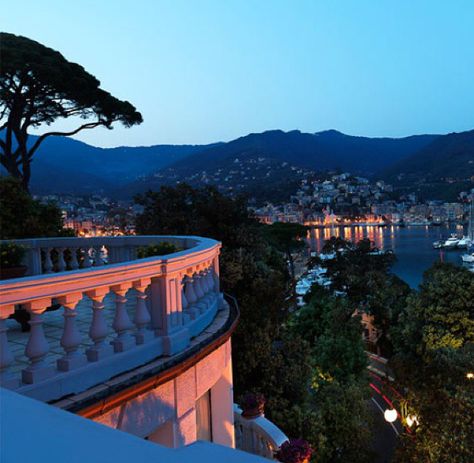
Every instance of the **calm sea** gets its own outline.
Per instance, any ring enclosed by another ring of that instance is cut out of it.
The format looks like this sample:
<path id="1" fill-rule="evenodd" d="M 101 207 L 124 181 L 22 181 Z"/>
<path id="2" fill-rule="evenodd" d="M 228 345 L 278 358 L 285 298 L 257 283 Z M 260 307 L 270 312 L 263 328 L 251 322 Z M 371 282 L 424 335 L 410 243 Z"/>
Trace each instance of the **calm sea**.
<path id="1" fill-rule="evenodd" d="M 461 256 L 466 250 L 435 250 L 432 245 L 434 241 L 449 237 L 451 233 L 455 232 L 459 235 L 463 234 L 463 228 L 454 226 L 429 227 L 425 226 L 408 226 L 404 227 L 392 226 L 383 227 L 372 226 L 368 227 L 340 227 L 312 228 L 308 236 L 307 242 L 310 250 L 320 252 L 325 241 L 332 236 L 339 237 L 356 242 L 361 239 L 368 238 L 381 250 L 393 250 L 397 257 L 397 261 L 393 268 L 394 273 L 404 280 L 412 287 L 417 287 L 422 279 L 423 272 L 431 266 L 436 261 L 444 261 L 462 265 Z"/>

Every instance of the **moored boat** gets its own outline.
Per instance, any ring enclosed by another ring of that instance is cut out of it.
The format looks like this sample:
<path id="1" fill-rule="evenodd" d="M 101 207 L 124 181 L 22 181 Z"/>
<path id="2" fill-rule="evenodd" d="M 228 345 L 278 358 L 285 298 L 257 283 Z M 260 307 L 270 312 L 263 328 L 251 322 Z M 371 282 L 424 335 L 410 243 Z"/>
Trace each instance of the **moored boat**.
<path id="1" fill-rule="evenodd" d="M 462 255 L 461 257 L 463 262 L 466 263 L 474 263 L 474 252 L 470 254 L 467 253 Z"/>
<path id="2" fill-rule="evenodd" d="M 452 234 L 450 238 L 449 238 L 444 242 L 443 247 L 446 249 L 456 249 L 459 242 L 459 240 L 455 234 Z"/>

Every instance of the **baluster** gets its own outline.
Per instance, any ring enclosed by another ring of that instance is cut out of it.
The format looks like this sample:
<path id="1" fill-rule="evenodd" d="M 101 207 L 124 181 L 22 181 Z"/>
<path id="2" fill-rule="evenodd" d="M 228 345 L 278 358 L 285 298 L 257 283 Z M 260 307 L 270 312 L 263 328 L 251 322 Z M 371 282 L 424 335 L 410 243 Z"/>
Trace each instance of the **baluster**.
<path id="1" fill-rule="evenodd" d="M 185 296 L 188 302 L 188 303 L 192 305 L 196 303 L 198 299 L 196 294 L 194 290 L 194 286 L 193 282 L 194 282 L 193 278 L 189 276 L 185 276 Z"/>
<path id="2" fill-rule="evenodd" d="M 45 252 L 44 266 L 43 273 L 50 274 L 48 273 L 52 273 L 53 267 L 53 265 L 51 257 L 51 253 L 52 249 L 50 248 L 45 248 L 44 252 Z"/>
<path id="3" fill-rule="evenodd" d="M 84 257 L 83 264 L 83 268 L 88 268 L 92 266 L 92 262 L 91 261 L 89 252 L 90 250 L 87 246 L 84 250 Z"/>
<path id="4" fill-rule="evenodd" d="M 151 282 L 148 280 L 139 280 L 132 285 L 137 292 L 136 306 L 134 318 L 134 322 L 137 330 L 135 334 L 136 342 L 137 345 L 144 344 L 148 340 L 153 338 L 153 332 L 146 329 L 151 320 L 151 317 L 146 304 L 147 295 L 146 294 L 146 289 Z"/>
<path id="5" fill-rule="evenodd" d="M 116 307 L 114 319 L 112 326 L 116 333 L 117 334 L 115 338 L 111 343 L 113 346 L 115 352 L 122 352 L 132 348 L 135 344 L 135 339 L 132 337 L 130 332 L 133 327 L 131 322 L 125 305 L 127 301 L 125 295 L 130 286 L 131 285 L 126 284 L 118 285 L 111 288 L 116 295 L 115 302 Z"/>
<path id="6" fill-rule="evenodd" d="M 215 286 L 213 276 L 213 272 L 212 268 L 209 268 L 207 271 L 206 278 L 209 289 L 211 292 L 215 292 L 214 291 Z"/>
<path id="7" fill-rule="evenodd" d="M 94 266 L 100 266 L 104 265 L 104 263 L 101 254 L 102 246 L 100 245 L 94 247 Z"/>
<path id="8" fill-rule="evenodd" d="M 185 300 L 188 305 L 186 309 L 190 316 L 194 320 L 200 312 L 197 307 L 196 309 L 197 297 L 194 291 L 193 278 L 185 275 L 184 280 L 184 297 L 183 301 Z M 183 307 L 184 310 L 184 304 Z"/>
<path id="9" fill-rule="evenodd" d="M 201 285 L 203 289 L 203 291 L 206 297 L 207 297 L 210 289 L 208 285 L 207 278 L 207 270 L 204 270 L 200 272 L 201 278 Z"/>
<path id="10" fill-rule="evenodd" d="M 194 281 L 193 285 L 195 293 L 199 301 L 203 300 L 204 294 L 200 280 L 201 280 L 201 276 L 198 272 L 193 275 L 193 281 Z"/>
<path id="11" fill-rule="evenodd" d="M 202 277 L 201 273 L 196 273 L 193 278 L 194 282 L 193 286 L 196 294 L 198 298 L 198 303 L 196 304 L 199 308 L 200 312 L 202 313 L 206 311 L 208 307 L 208 301 L 205 297 L 204 291 L 201 283 Z"/>
<path id="12" fill-rule="evenodd" d="M 46 363 L 46 356 L 49 351 L 49 345 L 44 334 L 43 325 L 42 314 L 51 303 L 50 299 L 44 299 L 25 304 L 26 308 L 31 315 L 31 319 L 29 323 L 31 327 L 30 335 L 25 350 L 25 354 L 30 361 L 29 366 L 22 371 L 22 382 L 29 384 L 37 383 L 54 375 L 54 368 Z"/>
<path id="13" fill-rule="evenodd" d="M 220 289 L 219 272 L 219 263 L 218 258 L 215 258 L 212 268 L 212 277 L 214 281 L 214 290 L 216 293 L 220 293 Z"/>
<path id="14" fill-rule="evenodd" d="M 9 388 L 15 388 L 20 383 L 9 370 L 9 366 L 13 363 L 14 357 L 10 350 L 9 346 L 7 333 L 8 329 L 6 322 L 7 318 L 14 313 L 14 306 L 5 306 L 0 309 L 0 385 Z"/>
<path id="15" fill-rule="evenodd" d="M 76 309 L 77 304 L 83 298 L 81 293 L 76 294 L 72 294 L 58 298 L 58 303 L 62 305 L 64 309 L 64 328 L 60 343 L 65 351 L 65 355 L 57 361 L 57 366 L 60 371 L 68 371 L 80 367 L 86 363 L 86 357 L 78 352 L 78 349 L 82 340 L 81 335 L 76 325 L 75 318 L 77 314 Z"/>
<path id="16" fill-rule="evenodd" d="M 70 264 L 70 268 L 73 270 L 75 270 L 79 268 L 79 265 L 77 257 L 77 248 L 70 248 L 71 260 Z"/>
<path id="17" fill-rule="evenodd" d="M 57 267 L 59 272 L 62 272 L 66 270 L 66 263 L 64 257 L 64 249 L 62 248 L 55 248 L 58 256 L 58 260 Z"/>
<path id="18" fill-rule="evenodd" d="M 94 344 L 86 351 L 87 359 L 90 361 L 99 361 L 107 357 L 113 353 L 113 349 L 111 345 L 108 344 L 104 341 L 108 334 L 108 329 L 104 314 L 104 305 L 103 300 L 108 292 L 108 288 L 99 288 L 86 293 L 86 294 L 92 301 L 93 319 L 89 331 L 89 335 Z"/>

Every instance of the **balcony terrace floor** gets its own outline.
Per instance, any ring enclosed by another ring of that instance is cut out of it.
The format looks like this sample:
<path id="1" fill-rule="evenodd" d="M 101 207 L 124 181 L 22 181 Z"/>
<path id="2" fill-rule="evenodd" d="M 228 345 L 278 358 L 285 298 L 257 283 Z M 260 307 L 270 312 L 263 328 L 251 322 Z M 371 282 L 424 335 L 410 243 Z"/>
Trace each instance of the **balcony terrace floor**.
<path id="1" fill-rule="evenodd" d="M 42 316 L 44 333 L 50 349 L 46 357 L 46 362 L 53 365 L 57 360 L 65 355 L 65 351 L 60 344 L 64 329 L 64 309 L 61 307 L 56 310 L 48 311 L 44 312 Z M 14 357 L 14 361 L 9 369 L 13 373 L 19 373 L 28 366 L 29 362 L 25 354 L 25 350 L 29 337 L 29 332 L 22 332 L 20 323 L 13 319 L 8 319 L 6 323 L 8 328 L 8 333 L 9 347 Z M 76 308 L 76 325 L 82 338 L 82 341 L 79 347 L 79 351 L 84 351 L 93 345 L 88 333 L 91 326 L 93 313 L 92 306 L 92 300 L 85 296 L 78 304 Z M 103 310 L 104 316 L 107 326 L 111 327 L 114 319 L 115 311 L 115 296 L 111 291 L 105 298 L 103 302 L 105 306 Z M 127 294 L 127 301 L 125 306 L 130 319 L 132 321 L 135 313 L 136 298 L 135 300 L 136 291 L 132 289 Z M 107 343 L 113 340 L 116 334 L 110 327 L 110 331 L 105 340 Z"/>

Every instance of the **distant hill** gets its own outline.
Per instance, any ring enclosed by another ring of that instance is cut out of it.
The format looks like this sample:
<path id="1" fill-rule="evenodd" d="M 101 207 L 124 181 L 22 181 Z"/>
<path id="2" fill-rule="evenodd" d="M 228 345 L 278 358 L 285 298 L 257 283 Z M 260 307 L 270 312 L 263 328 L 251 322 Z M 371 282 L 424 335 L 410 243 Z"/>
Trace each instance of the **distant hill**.
<path id="1" fill-rule="evenodd" d="M 107 193 L 140 177 L 145 176 L 170 164 L 214 145 L 159 145 L 144 147 L 129 147 L 103 148 L 95 147 L 68 137 L 49 137 L 42 144 L 33 158 L 31 185 L 32 191 L 37 194 L 45 194 L 58 192 L 67 193 L 85 193 L 100 192 Z M 37 137 L 30 136 L 29 143 L 33 144 Z"/>
<path id="2" fill-rule="evenodd" d="M 261 133 L 250 134 L 227 143 L 223 143 L 209 148 L 201 152 L 198 156 L 189 158 L 185 161 L 177 162 L 171 166 L 175 171 L 179 170 L 186 174 L 203 167 L 226 163 L 238 157 L 243 159 L 258 156 L 263 156 L 295 165 L 316 170 L 333 169 L 337 167 L 348 170 L 366 174 L 375 172 L 387 166 L 416 152 L 436 139 L 437 135 L 424 135 L 401 138 L 373 138 L 350 136 L 334 130 L 325 131 L 313 134 L 296 131 L 284 132 L 280 130 L 274 130 Z"/>
<path id="3" fill-rule="evenodd" d="M 388 180 L 395 181 L 405 178 L 413 177 L 419 180 L 429 181 L 447 179 L 445 178 L 460 179 L 465 179 L 474 175 L 474 130 L 458 133 L 453 133 L 438 137 L 429 144 L 415 153 L 397 162 L 380 172 L 380 175 Z"/>
<path id="4" fill-rule="evenodd" d="M 164 183 L 175 183 L 179 180 L 198 185 L 209 183 L 228 184 L 230 189 L 249 192 L 259 188 L 264 189 L 270 182 L 277 193 L 278 182 L 288 178 L 292 179 L 287 185 L 294 185 L 298 178 L 295 174 L 299 169 L 318 171 L 338 168 L 348 171 L 369 176 L 377 171 L 411 155 L 436 139 L 437 135 L 421 135 L 397 139 L 391 138 L 372 138 L 351 136 L 332 130 L 311 134 L 298 131 L 284 132 L 279 129 L 245 136 L 229 142 L 213 146 L 172 164 L 149 176 L 131 183 L 122 190 L 122 195 L 127 191 L 135 193 L 149 189 L 155 189 Z"/>
<path id="5" fill-rule="evenodd" d="M 33 160 L 31 185 L 33 193 L 69 193 L 84 194 L 96 192 L 118 197 L 127 198 L 149 189 L 158 189 L 161 185 L 186 182 L 196 185 L 217 184 L 226 192 L 244 192 L 254 196 L 264 196 L 277 200 L 287 198 L 304 176 L 311 172 L 339 169 L 362 175 L 383 178 L 403 189 L 423 185 L 424 191 L 435 198 L 443 184 L 450 197 L 470 182 L 469 177 L 474 175 L 474 131 L 444 135 L 420 135 L 401 138 L 371 138 L 346 135 L 334 130 L 313 133 L 274 130 L 250 134 L 228 142 L 205 145 L 160 145 L 141 147 L 98 148 L 70 138 L 51 137 L 41 146 Z M 459 187 L 452 184 L 459 181 Z"/>
<path id="6" fill-rule="evenodd" d="M 429 199 L 434 198 L 438 199 L 455 200 L 459 191 L 474 188 L 474 130 L 464 132 L 448 134 L 437 138 L 419 151 L 407 157 L 380 171 L 378 175 L 402 190 L 415 190 L 421 197 Z"/>

